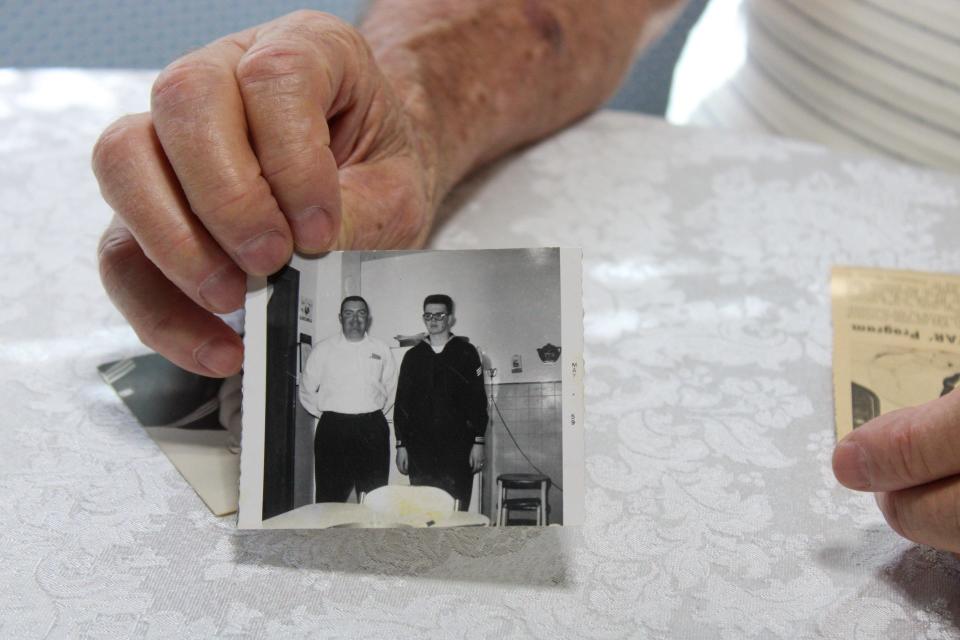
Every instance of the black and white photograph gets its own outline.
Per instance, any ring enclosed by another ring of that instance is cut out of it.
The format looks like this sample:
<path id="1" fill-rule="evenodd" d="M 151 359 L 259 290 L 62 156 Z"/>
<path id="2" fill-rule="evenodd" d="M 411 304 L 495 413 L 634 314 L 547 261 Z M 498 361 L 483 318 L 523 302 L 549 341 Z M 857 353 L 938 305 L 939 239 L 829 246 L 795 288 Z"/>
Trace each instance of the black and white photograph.
<path id="1" fill-rule="evenodd" d="M 239 526 L 243 528 L 534 526 L 581 524 L 583 519 L 583 398 L 581 257 L 579 249 L 540 248 L 457 251 L 369 251 L 331 252 L 318 257 L 295 256 L 286 267 L 268 278 L 251 279 L 246 308 L 243 426 Z"/>

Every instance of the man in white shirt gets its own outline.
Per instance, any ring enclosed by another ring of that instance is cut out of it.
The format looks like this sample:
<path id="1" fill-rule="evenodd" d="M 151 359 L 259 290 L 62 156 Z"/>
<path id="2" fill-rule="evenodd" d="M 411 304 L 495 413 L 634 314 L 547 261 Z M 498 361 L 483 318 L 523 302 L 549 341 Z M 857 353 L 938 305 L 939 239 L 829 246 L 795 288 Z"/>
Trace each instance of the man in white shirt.
<path id="1" fill-rule="evenodd" d="M 316 502 L 345 502 L 353 489 L 357 495 L 387 484 L 389 464 L 389 429 L 383 412 L 392 404 L 396 377 L 396 365 L 389 348 L 383 343 L 367 335 L 366 331 L 370 318 L 369 307 L 361 296 L 349 296 L 342 301 L 339 316 L 342 332 L 321 341 L 311 352 L 300 380 L 299 394 L 301 403 L 306 410 L 319 418 L 314 442 L 316 489 Z"/>

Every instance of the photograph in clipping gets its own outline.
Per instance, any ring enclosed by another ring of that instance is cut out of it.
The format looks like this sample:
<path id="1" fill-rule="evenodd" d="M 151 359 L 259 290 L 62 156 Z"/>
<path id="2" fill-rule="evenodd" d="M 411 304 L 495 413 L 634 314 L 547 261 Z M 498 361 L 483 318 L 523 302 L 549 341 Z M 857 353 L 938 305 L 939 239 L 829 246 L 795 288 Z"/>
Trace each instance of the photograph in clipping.
<path id="1" fill-rule="evenodd" d="M 583 523 L 583 463 L 581 251 L 547 248 L 457 251 L 374 251 L 332 252 L 316 258 L 294 257 L 286 268 L 266 279 L 251 279 L 246 306 L 243 425 L 239 528 L 536 526 Z"/>
<path id="2" fill-rule="evenodd" d="M 831 285 L 834 329 L 834 385 L 837 440 L 871 419 L 899 408 L 921 404 L 951 392 L 960 382 L 960 276 L 879 269 L 834 267 Z"/>

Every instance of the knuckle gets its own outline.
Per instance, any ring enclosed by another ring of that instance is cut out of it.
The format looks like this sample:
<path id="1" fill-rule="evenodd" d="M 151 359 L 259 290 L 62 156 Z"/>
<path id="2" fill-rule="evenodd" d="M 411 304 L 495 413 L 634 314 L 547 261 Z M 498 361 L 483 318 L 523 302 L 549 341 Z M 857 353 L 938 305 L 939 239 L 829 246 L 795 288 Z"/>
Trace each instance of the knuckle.
<path id="1" fill-rule="evenodd" d="M 91 158 L 91 163 L 95 174 L 99 180 L 109 176 L 118 165 L 125 164 L 136 153 L 139 146 L 143 144 L 145 131 L 143 120 L 133 115 L 120 118 L 105 129 L 98 139 L 93 148 Z"/>
<path id="2" fill-rule="evenodd" d="M 372 58 L 372 54 L 366 41 L 360 32 L 348 24 L 339 24 L 327 34 L 325 34 L 324 41 L 340 56 L 347 67 L 358 73 L 362 69 L 366 69 Z"/>
<path id="3" fill-rule="evenodd" d="M 898 479 L 908 484 L 912 484 L 925 474 L 929 474 L 930 470 L 926 460 L 918 448 L 913 427 L 908 423 L 900 423 L 889 434 L 892 471 Z"/>
<path id="4" fill-rule="evenodd" d="M 332 31 L 350 31 L 354 30 L 350 24 L 334 15 L 322 11 L 306 9 L 301 9 L 288 14 L 287 18 L 289 23 L 295 28 L 308 29 L 312 31 L 321 30 L 325 32 Z"/>
<path id="5" fill-rule="evenodd" d="M 167 111 L 172 110 L 185 103 L 201 100 L 212 93 L 217 85 L 216 76 L 220 76 L 221 70 L 215 65 L 198 56 L 188 56 L 170 65 L 159 74 L 153 85 L 151 92 L 151 106 L 154 111 Z"/>
<path id="6" fill-rule="evenodd" d="M 98 244 L 97 255 L 101 279 L 107 292 L 112 295 L 123 282 L 122 273 L 122 268 L 132 260 L 138 258 L 141 252 L 140 248 L 133 236 L 126 228 L 114 226 L 107 229 L 102 236 Z"/>
<path id="7" fill-rule="evenodd" d="M 357 53 L 366 53 L 368 49 L 366 41 L 359 31 L 350 24 L 337 19 L 335 23 L 332 25 L 331 36 L 334 40 L 352 52 Z"/>
<path id="8" fill-rule="evenodd" d="M 325 46 L 334 46 L 343 56 L 352 57 L 362 53 L 365 57 L 369 52 L 369 48 L 362 34 L 351 24 L 331 14 L 312 10 L 301 10 L 287 15 L 286 27 L 290 33 L 307 42 L 321 44 Z"/>
<path id="9" fill-rule="evenodd" d="M 233 33 L 222 37 L 207 46 L 222 45 L 232 47 L 236 52 L 241 54 L 245 52 L 250 46 L 246 38 L 245 39 L 241 33 Z"/>
<path id="10" fill-rule="evenodd" d="M 262 153 L 260 159 L 263 177 L 270 183 L 284 177 L 289 177 L 296 186 L 306 185 L 316 179 L 316 168 L 319 163 L 317 159 L 319 153 L 305 137 L 297 142 L 292 142 L 284 148 L 280 149 L 273 153 Z"/>
<path id="11" fill-rule="evenodd" d="M 160 347 L 163 342 L 162 337 L 175 331 L 174 325 L 178 322 L 178 317 L 172 312 L 164 310 L 152 318 L 136 322 L 131 323 L 137 336 L 144 345 L 156 351 L 161 351 Z"/>
<path id="12" fill-rule="evenodd" d="M 170 269 L 178 271 L 177 267 L 181 265 L 183 257 L 188 257 L 187 263 L 194 263 L 197 259 L 196 236 L 187 229 L 169 230 L 160 236 L 163 243 L 151 249 L 149 253 L 151 260 L 162 269 Z"/>
<path id="13" fill-rule="evenodd" d="M 261 179 L 255 180 L 231 180 L 219 186 L 208 188 L 201 204 L 193 206 L 193 210 L 200 219 L 210 221 L 224 219 L 234 219 L 238 217 L 230 213 L 235 212 L 243 212 L 249 210 L 255 203 L 265 203 L 272 199 L 272 195 L 265 181 Z"/>
<path id="14" fill-rule="evenodd" d="M 112 225 L 103 234 L 98 244 L 98 259 L 102 281 L 108 294 L 129 322 L 137 336 L 145 346 L 163 353 L 163 345 L 169 342 L 169 337 L 180 332 L 182 320 L 176 308 L 155 304 L 132 303 L 129 294 L 143 287 L 143 282 L 137 278 L 143 273 L 142 268 L 147 259 L 136 239 L 128 229 L 119 225 Z"/>
<path id="15" fill-rule="evenodd" d="M 282 83 L 287 92 L 293 93 L 305 86 L 310 66 L 310 53 L 305 46 L 293 40 L 282 45 L 272 44 L 248 51 L 237 64 L 236 77 L 242 88 L 253 88 L 265 82 L 273 84 Z"/>

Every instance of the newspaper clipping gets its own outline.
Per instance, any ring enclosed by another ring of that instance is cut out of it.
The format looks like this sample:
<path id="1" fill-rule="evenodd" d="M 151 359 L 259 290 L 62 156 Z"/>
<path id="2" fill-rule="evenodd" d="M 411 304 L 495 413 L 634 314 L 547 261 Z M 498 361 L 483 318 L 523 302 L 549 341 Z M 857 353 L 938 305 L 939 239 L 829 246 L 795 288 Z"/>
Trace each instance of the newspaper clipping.
<path id="1" fill-rule="evenodd" d="M 870 419 L 893 410 L 926 402 L 951 391 L 960 381 L 960 276 L 906 271 L 845 267 L 835 267 L 832 272 L 831 288 L 834 332 L 834 384 L 837 440 Z"/>

